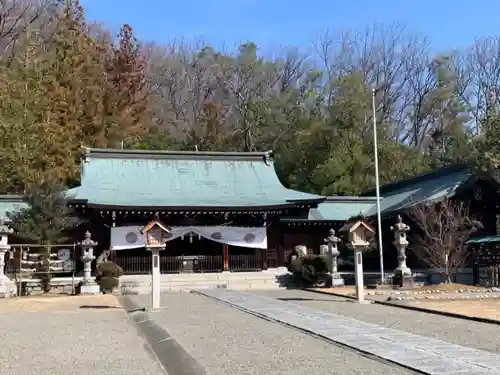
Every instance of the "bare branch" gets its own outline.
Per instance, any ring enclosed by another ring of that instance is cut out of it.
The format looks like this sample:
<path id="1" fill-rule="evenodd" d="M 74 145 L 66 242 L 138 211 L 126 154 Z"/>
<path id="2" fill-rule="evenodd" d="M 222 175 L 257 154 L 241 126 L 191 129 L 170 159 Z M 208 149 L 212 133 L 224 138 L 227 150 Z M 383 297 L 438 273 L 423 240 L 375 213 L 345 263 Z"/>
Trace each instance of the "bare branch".
<path id="1" fill-rule="evenodd" d="M 416 231 L 412 233 L 412 239 L 410 243 L 410 248 L 425 265 L 431 268 L 441 269 L 449 282 L 453 270 L 464 267 L 469 259 L 469 253 L 465 245 L 471 234 L 483 226 L 481 223 L 470 216 L 468 207 L 462 202 L 456 202 L 448 199 L 438 203 L 424 204 L 420 204 L 412 208 L 409 213 Z"/>

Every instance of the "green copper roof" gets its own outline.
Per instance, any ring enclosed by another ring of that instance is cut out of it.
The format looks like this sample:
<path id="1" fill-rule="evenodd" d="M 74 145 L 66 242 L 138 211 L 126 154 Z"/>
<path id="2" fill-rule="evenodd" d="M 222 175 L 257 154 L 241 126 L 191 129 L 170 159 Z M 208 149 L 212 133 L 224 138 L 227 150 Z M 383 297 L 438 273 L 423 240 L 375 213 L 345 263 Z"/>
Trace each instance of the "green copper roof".
<path id="1" fill-rule="evenodd" d="M 324 198 L 319 196 L 287 189 L 280 182 L 275 171 L 271 153 L 178 152 L 130 150 L 87 149 L 82 164 L 82 185 L 67 192 L 75 200 L 85 200 L 90 205 L 124 207 L 205 207 L 224 208 L 239 207 L 243 208 L 281 206 L 296 201 L 314 200 L 321 202 Z"/>
<path id="2" fill-rule="evenodd" d="M 374 207 L 376 202 L 375 198 L 371 197 L 338 196 L 333 196 L 331 197 L 327 197 L 325 201 L 319 204 L 317 208 L 311 208 L 309 211 L 308 218 L 282 218 L 281 221 L 286 222 L 303 222 L 326 221 L 345 221 L 355 216 L 364 215 Z"/>
<path id="3" fill-rule="evenodd" d="M 402 210 L 423 202 L 427 202 L 438 201 L 453 196 L 458 188 L 460 187 L 471 178 L 470 172 L 464 168 L 447 168 L 447 169 L 420 176 L 404 181 L 394 183 L 381 187 L 381 214 L 388 214 Z M 367 212 L 367 216 L 376 215 L 376 205 L 372 209 Z M 373 190 L 368 193 L 373 194 Z"/>
<path id="4" fill-rule="evenodd" d="M 9 195 L 0 195 L 0 219 L 7 221 L 11 221 L 8 217 L 8 213 L 14 213 L 26 208 L 29 206 L 23 201 L 21 196 Z"/>
<path id="5" fill-rule="evenodd" d="M 309 214 L 309 220 L 344 221 L 358 215 L 364 215 L 374 207 L 376 202 L 373 198 L 369 197 L 328 197 L 326 201 L 318 205 L 318 209 L 310 209 Z"/>
<path id="6" fill-rule="evenodd" d="M 475 244 L 492 243 L 496 243 L 500 242 L 500 236 L 498 235 L 494 235 L 496 236 L 488 236 L 478 237 L 472 238 L 465 243 L 467 244 Z"/>

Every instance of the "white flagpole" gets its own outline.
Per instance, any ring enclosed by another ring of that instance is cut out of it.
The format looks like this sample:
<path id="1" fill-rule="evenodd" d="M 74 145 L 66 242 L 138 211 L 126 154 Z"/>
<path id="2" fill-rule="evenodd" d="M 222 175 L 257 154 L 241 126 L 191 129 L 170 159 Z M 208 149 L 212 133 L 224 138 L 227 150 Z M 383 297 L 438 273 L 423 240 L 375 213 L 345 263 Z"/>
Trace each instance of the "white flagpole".
<path id="1" fill-rule="evenodd" d="M 379 169 L 378 162 L 378 151 L 377 130 L 376 107 L 375 94 L 376 96 L 376 90 L 375 87 L 372 91 L 372 103 L 373 131 L 374 155 L 375 174 L 376 192 L 376 200 L 378 232 L 378 240 L 380 263 L 380 267 L 381 283 L 384 284 L 385 282 L 383 255 L 382 228 L 381 218 L 380 195 Z"/>

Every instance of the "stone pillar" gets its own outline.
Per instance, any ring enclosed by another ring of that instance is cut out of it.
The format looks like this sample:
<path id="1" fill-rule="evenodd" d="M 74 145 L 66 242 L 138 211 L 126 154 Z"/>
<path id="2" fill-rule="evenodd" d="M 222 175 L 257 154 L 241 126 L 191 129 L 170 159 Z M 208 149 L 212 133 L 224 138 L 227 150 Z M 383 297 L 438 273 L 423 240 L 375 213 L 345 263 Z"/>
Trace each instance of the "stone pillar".
<path id="1" fill-rule="evenodd" d="M 355 269 L 356 291 L 356 299 L 358 303 L 365 303 L 364 294 L 364 286 L 363 263 L 363 255 L 362 251 L 364 250 L 366 246 L 361 244 L 359 245 L 352 243 L 352 246 L 354 251 Z"/>
<path id="2" fill-rule="evenodd" d="M 299 257 L 303 257 L 307 255 L 307 249 L 305 245 L 299 245 L 295 246 L 295 251 L 297 252 L 298 256 Z"/>
<path id="3" fill-rule="evenodd" d="M 146 249 L 152 253 L 152 281 L 151 298 L 151 302 L 152 308 L 159 308 L 160 306 L 161 280 L 160 265 L 160 259 L 159 252 L 164 249 L 159 247 L 151 248 Z"/>
<path id="4" fill-rule="evenodd" d="M 8 235 L 14 231 L 6 225 L 2 219 L 0 219 L 0 298 L 6 298 L 17 295 L 17 290 L 16 286 L 5 274 L 5 255 L 11 248 L 8 242 Z"/>
<path id="5" fill-rule="evenodd" d="M 91 239 L 91 234 L 88 230 L 84 236 L 84 240 L 81 242 L 79 244 L 82 250 L 82 254 L 81 259 L 84 264 L 84 274 L 82 282 L 80 284 L 80 294 L 96 294 L 100 293 L 100 288 L 91 277 L 91 264 L 95 259 L 94 252 L 94 248 L 99 244 Z"/>
<path id="6" fill-rule="evenodd" d="M 406 263 L 406 249 L 409 244 L 407 238 L 407 233 L 410 229 L 409 225 L 404 224 L 400 215 L 398 215 L 397 219 L 397 223 L 390 228 L 394 233 L 394 239 L 393 243 L 396 248 L 398 252 L 398 267 L 394 270 L 395 278 L 394 283 L 402 287 L 405 286 L 411 286 L 412 282 L 412 274 L 410 269 Z"/>
<path id="7" fill-rule="evenodd" d="M 331 286 L 343 286 L 344 282 L 343 278 L 338 274 L 338 256 L 341 254 L 338 250 L 338 243 L 342 240 L 336 236 L 335 230 L 330 229 L 327 238 L 323 241 L 327 243 L 328 251 L 327 250 L 328 257 L 328 266 L 331 277 Z"/>

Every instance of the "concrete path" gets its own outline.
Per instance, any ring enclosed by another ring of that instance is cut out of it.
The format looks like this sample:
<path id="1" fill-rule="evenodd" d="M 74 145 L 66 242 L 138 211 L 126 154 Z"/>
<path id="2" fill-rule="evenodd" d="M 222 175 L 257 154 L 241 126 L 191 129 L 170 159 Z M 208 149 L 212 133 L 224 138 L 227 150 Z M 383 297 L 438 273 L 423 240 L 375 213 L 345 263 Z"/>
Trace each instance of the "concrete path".
<path id="1" fill-rule="evenodd" d="M 173 339 L 160 344 L 163 349 L 165 344 L 176 340 L 188 354 L 204 368 L 207 375 L 367 375 L 413 375 L 417 373 L 397 365 L 332 344 L 326 340 L 321 340 L 299 330 L 259 318 L 211 298 L 193 293 L 165 292 L 161 296 L 161 309 L 147 309 L 147 315 L 158 325 L 171 335 Z M 125 297 L 147 308 L 150 303 L 150 295 L 134 295 Z M 169 355 L 180 359 L 184 356 L 177 350 L 169 348 Z M 176 371 L 167 363 L 165 367 L 169 375 L 179 375 Z"/>
<path id="2" fill-rule="evenodd" d="M 112 375 L 124 374 L 131 375 L 166 375 L 147 343 L 129 320 L 126 314 L 112 295 L 87 297 L 83 296 L 62 297 L 58 296 L 26 297 L 0 301 L 0 317 L 1 321 L 0 338 L 0 375 Z"/>
<path id="3" fill-rule="evenodd" d="M 320 311 L 303 306 L 289 303 L 245 292 L 212 289 L 196 292 L 226 303 L 245 311 L 269 320 L 275 321 L 304 330 L 327 339 L 423 373 L 431 375 L 461 374 L 478 375 L 487 375 L 500 374 L 500 355 L 461 346 L 438 340 L 359 321 L 348 317 Z M 366 305 L 366 309 L 370 309 L 370 305 Z"/>

